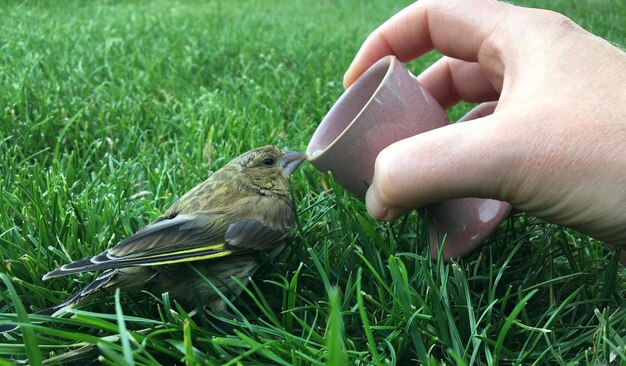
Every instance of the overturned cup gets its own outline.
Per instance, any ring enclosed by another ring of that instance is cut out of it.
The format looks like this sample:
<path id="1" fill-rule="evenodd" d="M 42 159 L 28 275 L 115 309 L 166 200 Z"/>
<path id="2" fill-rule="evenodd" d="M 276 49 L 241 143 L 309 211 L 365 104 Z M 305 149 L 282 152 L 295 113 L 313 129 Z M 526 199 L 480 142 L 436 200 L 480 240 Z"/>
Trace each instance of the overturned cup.
<path id="1" fill-rule="evenodd" d="M 339 184 L 362 200 L 373 179 L 376 157 L 386 147 L 400 140 L 450 124 L 446 114 L 434 98 L 422 87 L 414 76 L 393 56 L 387 56 L 373 65 L 351 86 L 340 97 L 322 121 L 313 135 L 307 148 L 310 162 L 321 172 L 332 172 L 334 178 Z M 511 208 L 510 204 L 496 200 L 473 198 L 462 198 L 427 205 L 418 213 L 428 220 L 431 256 L 436 257 L 443 241 L 443 259 L 449 259 L 466 254 L 481 244 L 507 216 Z M 461 120 L 468 120 L 492 113 L 496 104 L 480 105 Z"/>

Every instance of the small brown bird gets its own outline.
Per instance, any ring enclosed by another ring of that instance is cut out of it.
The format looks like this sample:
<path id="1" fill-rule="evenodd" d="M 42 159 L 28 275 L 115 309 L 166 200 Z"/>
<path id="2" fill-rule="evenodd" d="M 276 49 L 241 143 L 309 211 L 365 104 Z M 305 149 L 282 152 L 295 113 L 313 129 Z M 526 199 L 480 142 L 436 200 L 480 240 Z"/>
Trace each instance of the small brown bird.
<path id="1" fill-rule="evenodd" d="M 205 306 L 218 311 L 224 309 L 225 303 L 205 280 L 185 262 L 191 262 L 195 268 L 225 294 L 239 293 L 241 289 L 233 277 L 246 284 L 263 262 L 274 260 L 284 248 L 295 222 L 295 211 L 292 205 L 288 181 L 290 176 L 306 158 L 304 153 L 283 151 L 275 146 L 265 146 L 242 154 L 214 173 L 205 181 L 186 193 L 163 214 L 138 232 L 98 255 L 69 263 L 45 275 L 45 279 L 86 271 L 105 270 L 94 281 L 59 304 L 39 313 L 51 314 L 65 308 L 78 305 L 98 295 L 120 289 L 126 291 L 150 290 L 156 293 L 169 292 L 170 296 L 182 303 Z"/>

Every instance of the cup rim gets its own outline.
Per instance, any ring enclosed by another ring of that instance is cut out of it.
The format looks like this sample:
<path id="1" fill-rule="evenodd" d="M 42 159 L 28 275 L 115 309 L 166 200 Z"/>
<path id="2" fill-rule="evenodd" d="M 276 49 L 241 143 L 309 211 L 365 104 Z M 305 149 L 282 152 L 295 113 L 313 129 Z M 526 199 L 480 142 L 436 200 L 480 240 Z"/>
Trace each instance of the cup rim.
<path id="1" fill-rule="evenodd" d="M 390 62 L 383 77 L 367 101 L 356 115 L 347 125 L 341 133 L 335 137 L 333 141 L 329 144 L 316 155 L 312 155 L 313 152 L 309 153 L 308 148 L 306 152 L 308 156 L 307 160 L 314 161 L 320 158 L 333 148 L 343 136 L 362 115 L 368 107 L 372 104 L 383 85 L 389 78 L 393 69 L 399 61 L 395 55 L 387 55 L 377 61 L 366 70 L 359 78 L 363 76 L 366 72 L 379 63 Z M 346 89 L 335 103 L 322 119 L 322 124 L 327 116 L 331 114 L 344 98 L 349 94 L 352 87 L 360 80 L 358 79 L 347 89 Z M 318 131 L 316 130 L 312 136 L 311 141 L 316 136 Z"/>

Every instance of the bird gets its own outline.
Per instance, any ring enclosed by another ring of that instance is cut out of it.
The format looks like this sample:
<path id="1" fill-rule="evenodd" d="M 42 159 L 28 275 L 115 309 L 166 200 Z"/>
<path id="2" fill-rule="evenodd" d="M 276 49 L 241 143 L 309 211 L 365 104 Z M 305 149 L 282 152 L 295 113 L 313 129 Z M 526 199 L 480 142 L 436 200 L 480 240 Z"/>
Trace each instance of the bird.
<path id="1" fill-rule="evenodd" d="M 248 151 L 233 159 L 178 199 L 170 208 L 146 226 L 102 253 L 66 264 L 44 275 L 43 280 L 89 271 L 103 271 L 95 280 L 60 303 L 37 313 L 54 316 L 64 309 L 77 307 L 103 294 L 119 290 L 130 292 L 149 290 L 155 293 L 169 292 L 170 297 L 186 305 L 204 306 L 214 311 L 225 311 L 226 304 L 213 287 L 206 283 L 207 278 L 221 292 L 234 297 L 243 290 L 236 281 L 246 284 L 262 264 L 273 261 L 284 249 L 292 236 L 296 223 L 296 211 L 292 203 L 289 178 L 308 156 L 304 153 L 285 151 L 272 144 Z M 0 326 L 0 333 L 9 330 L 16 326 Z"/>

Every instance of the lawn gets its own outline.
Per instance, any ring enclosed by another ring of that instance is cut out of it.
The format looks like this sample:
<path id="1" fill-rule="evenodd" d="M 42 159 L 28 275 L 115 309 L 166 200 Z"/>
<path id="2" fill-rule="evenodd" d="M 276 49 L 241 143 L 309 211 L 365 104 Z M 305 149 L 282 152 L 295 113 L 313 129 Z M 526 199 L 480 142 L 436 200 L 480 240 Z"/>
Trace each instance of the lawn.
<path id="1" fill-rule="evenodd" d="M 479 251 L 453 264 L 429 260 L 424 226 L 414 213 L 390 225 L 370 219 L 361 203 L 307 163 L 294 175 L 291 187 L 300 218 L 296 238 L 273 266 L 262 269 L 240 297 L 228 305 L 228 314 L 201 311 L 192 316 L 164 293 L 110 294 L 61 318 L 23 315 L 54 305 L 95 278 L 94 272 L 43 281 L 41 276 L 60 265 L 103 251 L 151 221 L 179 197 L 239 153 L 267 143 L 303 151 L 316 126 L 340 94 L 343 73 L 368 32 L 406 5 L 408 1 L 160 1 L 40 2 L 4 1 L 0 10 L 0 323 L 23 321 L 21 330 L 0 336 L 0 366 L 22 361 L 35 365 L 44 360 L 52 364 L 100 362 L 111 365 L 177 364 L 313 365 L 318 364 L 401 365 L 417 363 L 469 365 L 484 364 L 626 364 L 626 271 L 602 244 L 576 232 L 519 213 L 505 222 Z M 587 29 L 619 45 L 626 46 L 626 5 L 618 0 L 518 1 L 563 12 Z M 439 57 L 431 53 L 407 65 L 416 74 Z M 454 120 L 472 107 L 462 104 L 449 112 Z"/>

